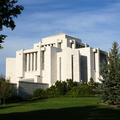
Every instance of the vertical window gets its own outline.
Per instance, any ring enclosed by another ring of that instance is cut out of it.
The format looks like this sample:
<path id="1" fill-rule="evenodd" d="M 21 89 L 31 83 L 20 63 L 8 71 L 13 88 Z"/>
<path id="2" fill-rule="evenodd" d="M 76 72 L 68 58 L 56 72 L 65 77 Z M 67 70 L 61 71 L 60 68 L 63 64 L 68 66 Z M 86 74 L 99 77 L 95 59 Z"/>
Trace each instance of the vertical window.
<path id="1" fill-rule="evenodd" d="M 59 59 L 59 71 L 60 81 L 61 79 L 61 56 Z"/>
<path id="2" fill-rule="evenodd" d="M 32 53 L 32 72 L 34 69 L 34 53 Z"/>
<path id="3" fill-rule="evenodd" d="M 31 68 L 30 67 L 31 59 L 31 55 L 29 53 L 29 72 Z"/>
<path id="4" fill-rule="evenodd" d="M 27 54 L 25 54 L 25 71 L 27 71 Z"/>
<path id="5" fill-rule="evenodd" d="M 71 57 L 72 69 L 72 80 L 74 77 L 74 69 L 73 64 L 74 66 L 73 59 L 73 54 Z"/>
<path id="6" fill-rule="evenodd" d="M 33 53 L 29 53 L 25 54 L 25 71 L 32 71 L 37 70 L 37 52 Z"/>
<path id="7" fill-rule="evenodd" d="M 58 43 L 58 48 L 62 49 L 61 48 L 61 43 Z"/>
<path id="8" fill-rule="evenodd" d="M 94 70 L 96 70 L 96 66 L 95 57 L 95 51 L 94 53 Z"/>
<path id="9" fill-rule="evenodd" d="M 27 54 L 27 71 L 31 70 L 30 69 L 30 54 L 27 53 L 26 56 Z"/>
<path id="10" fill-rule="evenodd" d="M 42 68 L 44 71 L 44 60 L 45 62 L 44 57 L 44 51 L 42 51 Z"/>
<path id="11" fill-rule="evenodd" d="M 35 70 L 37 70 L 37 54 L 39 53 L 36 53 L 36 60 L 35 58 L 36 62 L 35 62 L 36 64 L 35 67 L 36 65 Z"/>

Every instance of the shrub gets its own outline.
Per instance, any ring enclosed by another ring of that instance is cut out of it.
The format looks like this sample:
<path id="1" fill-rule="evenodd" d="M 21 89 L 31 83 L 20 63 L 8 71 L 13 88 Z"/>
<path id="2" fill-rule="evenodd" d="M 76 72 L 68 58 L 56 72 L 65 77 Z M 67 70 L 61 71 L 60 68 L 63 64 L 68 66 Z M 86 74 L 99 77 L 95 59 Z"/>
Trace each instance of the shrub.
<path id="1" fill-rule="evenodd" d="M 70 91 L 73 87 L 77 86 L 77 83 L 72 81 L 74 80 L 72 79 L 68 79 L 66 80 L 67 82 L 67 91 Z"/>
<path id="2" fill-rule="evenodd" d="M 40 89 L 35 90 L 33 94 L 33 97 L 38 97 L 40 98 L 43 97 L 41 98 L 45 97 L 43 98 L 50 97 L 58 97 L 66 95 L 74 86 L 77 86 L 77 84 L 75 81 L 74 83 L 72 79 L 68 79 L 65 81 L 56 81 L 55 85 L 53 85 L 49 88 L 48 88 L 44 91 L 45 90 L 38 88 Z"/>
<path id="3" fill-rule="evenodd" d="M 61 82 L 62 81 L 56 81 L 55 86 L 58 91 L 59 89 L 60 95 L 65 95 L 67 90 L 66 86 L 67 88 L 67 83 L 65 81 Z"/>
<path id="4" fill-rule="evenodd" d="M 15 95 L 14 95 L 10 97 L 5 101 L 8 103 L 12 103 L 19 102 L 23 100 L 22 97 Z"/>
<path id="5" fill-rule="evenodd" d="M 97 89 L 98 87 L 98 83 L 94 83 L 94 85 Z"/>
<path id="6" fill-rule="evenodd" d="M 43 89 L 40 88 L 36 89 L 33 93 L 33 97 L 46 97 L 45 91 Z"/>
<path id="7" fill-rule="evenodd" d="M 87 82 L 85 82 L 83 81 L 80 86 L 88 86 Z"/>
<path id="8" fill-rule="evenodd" d="M 47 97 L 55 97 L 59 95 L 60 95 L 60 91 L 56 89 L 56 87 L 52 85 L 49 89 L 48 87 L 45 92 L 46 92 Z"/>
<path id="9" fill-rule="evenodd" d="M 89 86 L 94 86 L 94 82 L 95 83 L 92 77 L 90 77 L 90 81 L 88 83 Z"/>
<path id="10" fill-rule="evenodd" d="M 91 77 L 90 76 L 90 81 L 88 83 L 89 86 L 94 86 L 96 89 L 98 87 L 98 83 L 94 82 L 93 78 Z"/>
<path id="11" fill-rule="evenodd" d="M 95 88 L 88 86 L 80 86 L 78 87 L 74 87 L 69 91 L 69 95 L 78 96 L 91 96 L 95 95 L 95 91 L 92 90 Z"/>

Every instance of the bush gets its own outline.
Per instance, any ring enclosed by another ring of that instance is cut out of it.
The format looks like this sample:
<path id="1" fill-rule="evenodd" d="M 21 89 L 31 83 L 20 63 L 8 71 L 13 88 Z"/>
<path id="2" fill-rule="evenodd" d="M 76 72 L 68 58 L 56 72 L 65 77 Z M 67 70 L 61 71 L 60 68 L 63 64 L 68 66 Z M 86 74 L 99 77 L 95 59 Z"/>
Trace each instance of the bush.
<path id="1" fill-rule="evenodd" d="M 77 86 L 77 83 L 72 81 L 74 80 L 72 79 L 68 79 L 66 80 L 67 82 L 67 91 L 70 91 L 73 87 Z"/>
<path id="2" fill-rule="evenodd" d="M 5 101 L 8 103 L 12 103 L 19 102 L 23 100 L 22 97 L 15 95 L 14 95 L 10 97 Z"/>
<path id="3" fill-rule="evenodd" d="M 65 81 L 61 82 L 62 81 L 56 81 L 55 85 L 56 89 L 60 92 L 60 95 L 65 95 L 67 90 L 67 83 Z"/>
<path id="4" fill-rule="evenodd" d="M 55 85 L 52 85 L 49 89 L 48 87 L 45 91 L 42 89 L 38 89 L 34 91 L 33 96 L 33 97 L 37 97 L 41 98 L 42 96 L 42 98 L 51 97 L 58 97 L 66 95 L 74 86 L 77 86 L 77 84 L 75 81 L 74 83 L 72 79 L 68 79 L 65 81 L 56 81 Z"/>
<path id="5" fill-rule="evenodd" d="M 43 89 L 40 88 L 36 89 L 33 93 L 33 97 L 46 97 L 45 91 Z"/>
<path id="6" fill-rule="evenodd" d="M 55 97 L 59 95 L 60 95 L 60 91 L 56 89 L 56 87 L 52 85 L 49 89 L 48 87 L 45 92 L 46 92 L 47 97 Z"/>
<path id="7" fill-rule="evenodd" d="M 88 86 L 87 82 L 85 82 L 83 81 L 80 86 Z"/>
<path id="8" fill-rule="evenodd" d="M 92 77 L 90 77 L 90 81 L 88 83 L 89 86 L 94 86 L 95 83 Z"/>
<path id="9" fill-rule="evenodd" d="M 77 96 L 94 96 L 95 95 L 95 91 L 93 91 L 94 88 L 90 86 L 80 86 L 78 87 L 74 87 L 70 90 L 68 94 L 70 95 Z"/>
<path id="10" fill-rule="evenodd" d="M 93 87 L 98 88 L 98 83 L 94 82 L 93 78 L 91 77 L 90 76 L 90 81 L 88 83 L 89 86 L 95 86 Z"/>

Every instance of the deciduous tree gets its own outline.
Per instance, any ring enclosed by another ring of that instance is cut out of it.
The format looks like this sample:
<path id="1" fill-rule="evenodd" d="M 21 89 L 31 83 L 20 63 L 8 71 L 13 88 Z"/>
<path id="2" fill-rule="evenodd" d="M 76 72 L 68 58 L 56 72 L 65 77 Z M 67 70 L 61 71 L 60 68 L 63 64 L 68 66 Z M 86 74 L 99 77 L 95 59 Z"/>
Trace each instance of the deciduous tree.
<path id="1" fill-rule="evenodd" d="M 10 85 L 10 80 L 5 80 L 5 78 L 2 74 L 0 77 L 0 104 L 1 102 L 1 98 L 3 98 L 3 105 L 5 105 L 5 99 L 6 99 L 13 95 L 14 93 L 14 87 Z"/>
<path id="2" fill-rule="evenodd" d="M 17 0 L 0 0 L 0 31 L 4 30 L 3 29 L 3 26 L 6 26 L 8 29 L 8 27 L 12 29 L 13 31 L 15 27 L 16 26 L 14 21 L 13 18 L 17 18 L 18 15 L 22 13 L 20 12 L 24 9 L 22 5 L 14 5 L 19 1 Z M 0 37 L 0 43 L 1 43 L 3 43 L 5 38 L 8 36 L 4 35 L 1 34 Z M 1 44 L 0 45 L 0 50 L 2 48 Z"/>

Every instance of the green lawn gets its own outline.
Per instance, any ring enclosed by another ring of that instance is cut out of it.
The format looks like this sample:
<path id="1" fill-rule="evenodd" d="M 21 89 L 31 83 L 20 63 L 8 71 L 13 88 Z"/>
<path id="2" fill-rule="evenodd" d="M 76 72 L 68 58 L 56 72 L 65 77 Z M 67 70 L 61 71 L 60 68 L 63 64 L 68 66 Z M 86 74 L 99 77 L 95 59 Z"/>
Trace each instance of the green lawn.
<path id="1" fill-rule="evenodd" d="M 37 100 L 30 101 L 17 103 L 11 104 L 7 104 L 4 106 L 1 105 L 0 108 L 0 120 L 119 120 L 120 118 L 120 110 L 108 106 L 100 105 L 97 103 L 100 102 L 97 98 L 93 97 L 80 97 L 78 98 L 51 98 L 47 99 Z"/>

